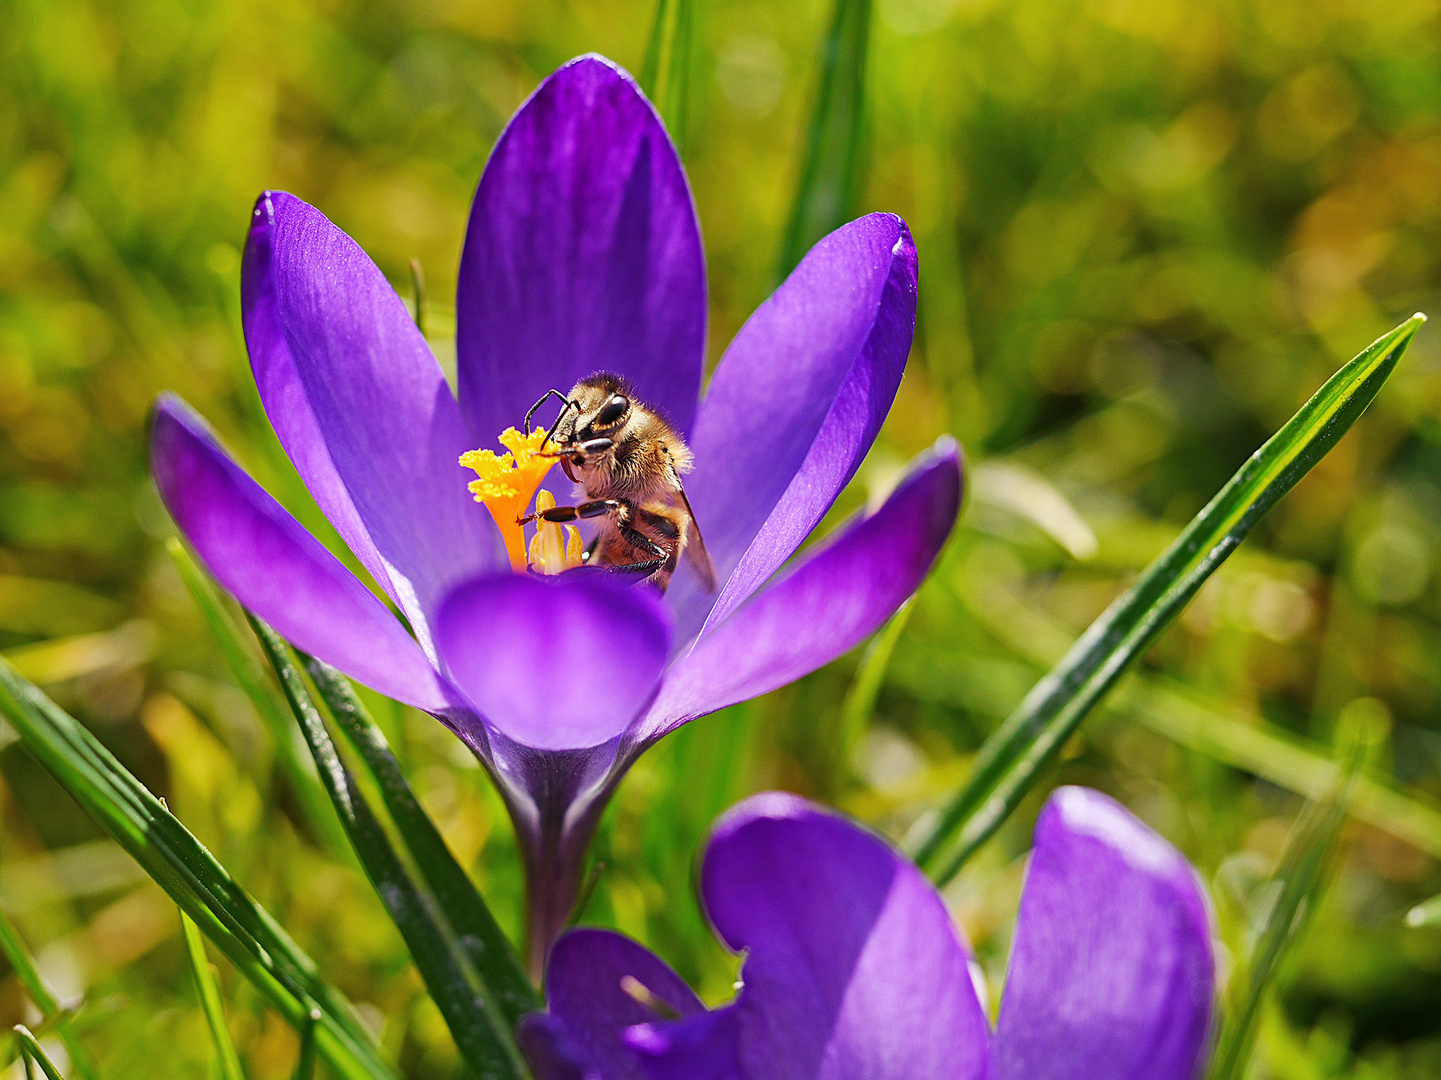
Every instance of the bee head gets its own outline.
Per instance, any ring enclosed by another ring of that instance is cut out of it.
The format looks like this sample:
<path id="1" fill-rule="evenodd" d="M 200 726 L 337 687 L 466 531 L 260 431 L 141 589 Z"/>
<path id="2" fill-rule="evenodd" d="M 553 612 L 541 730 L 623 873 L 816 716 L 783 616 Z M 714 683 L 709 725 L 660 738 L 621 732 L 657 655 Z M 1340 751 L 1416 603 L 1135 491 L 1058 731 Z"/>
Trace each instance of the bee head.
<path id="1" fill-rule="evenodd" d="M 582 380 L 571 389 L 570 400 L 576 404 L 572 417 L 563 422 L 557 434 L 570 436 L 560 441 L 586 443 L 599 439 L 613 439 L 631 418 L 633 393 L 625 380 L 613 374 L 602 372 Z"/>

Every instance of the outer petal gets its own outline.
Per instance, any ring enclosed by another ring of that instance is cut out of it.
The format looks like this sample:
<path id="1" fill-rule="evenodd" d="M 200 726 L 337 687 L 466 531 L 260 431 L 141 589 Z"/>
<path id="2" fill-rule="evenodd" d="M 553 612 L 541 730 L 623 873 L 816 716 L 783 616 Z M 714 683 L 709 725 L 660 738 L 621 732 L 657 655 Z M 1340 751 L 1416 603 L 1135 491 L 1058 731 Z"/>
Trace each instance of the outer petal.
<path id="1" fill-rule="evenodd" d="M 670 617 L 658 595 L 649 588 L 626 585 L 597 574 L 566 575 L 554 580 L 505 573 L 470 580 L 453 590 L 441 604 L 436 621 L 436 643 L 446 671 L 481 713 L 509 738 L 528 747 L 550 750 L 576 749 L 600 745 L 620 733 L 652 697 L 670 646 Z"/>
<path id="2" fill-rule="evenodd" d="M 639 730 L 640 738 L 653 738 L 692 718 L 775 689 L 829 662 L 869 635 L 917 588 L 950 532 L 958 512 L 961 489 L 959 447 L 947 437 L 921 461 L 879 511 L 852 524 L 834 540 L 754 598 L 674 664 Z"/>
<path id="3" fill-rule="evenodd" d="M 705 273 L 699 230 L 685 174 L 660 120 L 629 76 L 603 58 L 585 55 L 548 76 L 512 120 L 495 147 L 477 191 L 461 261 L 457 294 L 459 398 L 475 438 L 487 445 L 503 427 L 519 425 L 528 408 L 550 388 L 566 391 L 580 378 L 605 369 L 629 377 L 642 397 L 687 432 L 693 421 L 702 372 L 706 313 Z"/>
<path id="4" fill-rule="evenodd" d="M 659 958 L 634 942 L 608 931 L 579 929 L 560 937 L 553 948 L 547 965 L 546 986 L 550 1014 L 563 1025 L 570 1042 L 606 1080 L 643 1080 L 636 1056 L 623 1042 L 623 1031 L 629 1027 L 657 1019 L 657 1013 L 623 988 L 622 979 L 631 978 L 681 1018 L 704 1014 L 704 1006 L 684 982 Z"/>
<path id="5" fill-rule="evenodd" d="M 707 596 L 690 574 L 679 574 L 671 593 L 682 641 L 705 625 L 714 626 L 746 600 L 798 547 L 854 473 L 889 411 L 910 350 L 916 310 L 917 272 L 915 248 L 904 222 L 892 214 L 874 214 L 846 225 L 820 241 L 770 299 L 746 323 L 722 359 L 701 408 L 692 445 L 698 466 L 685 486 L 724 585 L 718 597 Z"/>
<path id="6" fill-rule="evenodd" d="M 969 974 L 969 951 L 959 939 L 941 897 L 912 864 L 881 839 L 843 819 L 792 796 L 772 793 L 747 800 L 721 819 L 706 854 L 702 871 L 702 894 L 712 923 L 729 948 L 748 953 L 743 970 L 744 987 L 734 1007 L 742 1075 L 748 1080 L 972 1080 L 986 1074 L 987 1026 Z M 715 1047 L 699 1047 L 706 1063 L 716 1061 Z"/>
<path id="7" fill-rule="evenodd" d="M 1207 905 L 1193 871 L 1178 852 L 1109 798 L 1086 788 L 1060 788 L 1049 800 L 1038 822 L 995 1039 L 995 1080 L 1194 1080 L 1206 1053 L 1214 989 L 1214 970 Z"/>
<path id="8" fill-rule="evenodd" d="M 398 296 L 365 252 L 317 210 L 291 195 L 272 191 L 258 200 L 245 254 L 242 295 L 246 336 L 258 387 L 270 419 L 314 497 L 362 561 L 400 605 L 428 648 L 428 618 L 444 589 L 457 580 L 504 563 L 498 534 L 486 513 L 473 503 L 457 457 L 472 445 L 440 369 Z"/>
<path id="9" fill-rule="evenodd" d="M 425 710 L 443 710 L 451 704 L 447 689 L 413 639 L 377 598 L 218 447 L 202 421 L 180 399 L 166 395 L 157 402 L 151 434 L 152 469 L 163 500 L 178 525 L 213 575 L 244 605 L 296 645 L 382 693 Z"/>

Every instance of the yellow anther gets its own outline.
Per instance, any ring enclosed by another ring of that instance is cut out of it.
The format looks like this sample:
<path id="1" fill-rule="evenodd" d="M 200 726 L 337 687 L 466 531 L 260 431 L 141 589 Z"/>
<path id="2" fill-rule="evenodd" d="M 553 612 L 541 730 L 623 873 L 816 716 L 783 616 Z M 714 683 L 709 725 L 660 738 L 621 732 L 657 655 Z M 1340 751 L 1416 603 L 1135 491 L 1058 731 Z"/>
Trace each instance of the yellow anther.
<path id="1" fill-rule="evenodd" d="M 508 452 L 498 455 L 487 449 L 468 451 L 460 457 L 459 464 L 476 472 L 478 478 L 467 485 L 477 501 L 485 505 L 500 529 L 513 569 L 520 573 L 527 569 L 526 548 L 523 528 L 519 522 L 540 484 L 557 459 L 538 455 L 546 434 L 543 428 L 524 436 L 513 427 L 501 433 L 498 439 Z"/>
<path id="2" fill-rule="evenodd" d="M 547 522 L 537 517 L 536 530 L 529 547 L 530 564 L 532 569 L 541 574 L 553 575 L 580 566 L 583 559 L 583 548 L 579 531 L 573 526 Z M 535 498 L 535 510 L 537 515 L 556 506 L 555 497 L 549 491 L 541 490 Z"/>

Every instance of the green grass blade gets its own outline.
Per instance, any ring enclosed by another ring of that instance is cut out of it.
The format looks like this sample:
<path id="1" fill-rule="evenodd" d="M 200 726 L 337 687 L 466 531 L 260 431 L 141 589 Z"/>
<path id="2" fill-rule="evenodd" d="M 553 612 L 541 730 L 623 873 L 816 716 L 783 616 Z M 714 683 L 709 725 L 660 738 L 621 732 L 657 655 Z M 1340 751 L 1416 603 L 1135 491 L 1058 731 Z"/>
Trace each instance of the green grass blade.
<path id="1" fill-rule="evenodd" d="M 19 982 L 44 1020 L 43 1026 L 48 1026 L 53 1019 L 56 1031 L 70 1056 L 73 1070 L 81 1080 L 92 1080 L 97 1074 L 91 1058 L 75 1036 L 71 1027 L 69 1011 L 63 1009 L 45 985 L 17 928 L 6 912 L 0 907 L 0 951 L 4 954 Z"/>
<path id="2" fill-rule="evenodd" d="M 901 634 L 915 609 L 915 603 L 908 600 L 872 639 L 866 648 L 841 706 L 841 733 L 842 751 L 847 761 L 871 720 L 887 668 Z"/>
<path id="3" fill-rule="evenodd" d="M 508 1025 L 513 1028 L 522 1015 L 544 1007 L 514 947 L 506 937 L 474 883 L 453 856 L 440 833 L 411 790 L 380 728 L 375 724 L 343 675 L 321 661 L 302 655 L 306 670 L 335 722 L 358 753 L 377 784 L 380 796 L 414 863 L 477 973 L 488 987 Z"/>
<path id="4" fill-rule="evenodd" d="M 63 1080 L 62 1076 L 47 1056 L 30 1030 L 23 1025 L 17 1025 L 12 1029 L 26 1062 L 27 1077 L 33 1075 L 32 1065 L 38 1065 L 48 1080 Z"/>
<path id="5" fill-rule="evenodd" d="M 1338 765 L 1327 748 L 1272 724 L 1260 715 L 1214 698 L 1172 678 L 1150 672 L 1137 672 L 1126 687 L 1120 688 L 1101 708 L 1147 727 L 1181 745 L 1315 801 L 1322 800 L 1335 784 Z M 1074 641 L 1062 625 L 998 590 L 984 588 L 979 582 L 958 582 L 958 597 L 976 622 L 1017 655 L 1043 669 L 1054 665 Z M 1441 861 L 1441 808 L 1419 794 L 1398 790 L 1385 776 L 1366 774 L 1358 778 L 1351 804 L 1351 815 Z"/>
<path id="6" fill-rule="evenodd" d="M 320 1016 L 318 1010 L 313 1010 L 300 1029 L 300 1044 L 294 1080 L 313 1080 L 317 1059 L 316 1029 Z"/>
<path id="7" fill-rule="evenodd" d="M 226 610 L 208 577 L 177 538 L 167 540 L 167 550 L 189 594 L 199 610 L 227 668 L 268 729 L 281 769 L 300 803 L 307 822 L 332 854 L 349 855 L 349 846 L 309 757 L 297 743 L 294 731 L 272 687 L 262 673 L 236 622 Z"/>
<path id="8" fill-rule="evenodd" d="M 677 151 L 681 152 L 684 148 L 687 125 L 694 13 L 694 0 L 657 0 L 656 11 L 641 71 L 640 84 L 643 90 L 660 111 Z"/>
<path id="9" fill-rule="evenodd" d="M 1421 927 L 1441 924 L 1441 894 L 1414 907 L 1406 914 L 1406 925 L 1412 927 Z"/>
<path id="10" fill-rule="evenodd" d="M 432 997 L 443 1016 L 463 1058 L 479 1078 L 522 1080 L 526 1070 L 504 1017 L 487 992 L 477 989 L 469 976 L 467 958 L 405 868 L 379 822 L 344 765 L 291 657 L 286 643 L 273 630 L 252 616 L 250 621 L 274 669 L 311 751 L 328 793 L 370 881 L 401 934 Z"/>
<path id="11" fill-rule="evenodd" d="M 656 11 L 648 39 L 639 79 L 642 90 L 654 101 L 661 67 L 662 57 L 665 51 L 667 31 L 670 24 L 671 5 L 670 0 L 657 0 Z"/>
<path id="12" fill-rule="evenodd" d="M 1324 889 L 1325 871 L 1348 812 L 1348 806 L 1365 756 L 1366 738 L 1355 738 L 1342 756 L 1341 768 L 1334 791 L 1321 803 L 1312 804 L 1298 822 L 1271 885 L 1276 895 L 1246 966 L 1244 977 L 1233 979 L 1235 1005 L 1223 1029 L 1207 1075 L 1209 1080 L 1240 1080 L 1248 1063 L 1263 999 L 1283 959 L 1300 936 Z"/>
<path id="13" fill-rule="evenodd" d="M 778 277 L 787 275 L 816 241 L 845 222 L 855 205 L 861 181 L 866 70 L 873 0 L 836 0 L 831 23 L 822 47 L 820 80 L 807 136 L 804 162 L 782 249 Z"/>
<path id="14" fill-rule="evenodd" d="M 1303 477 L 1356 421 L 1381 388 L 1425 317 L 1418 314 L 1379 339 L 1335 374 L 1274 437 L 1255 453 L 1142 576 L 1087 630 L 1055 668 L 1029 694 L 980 749 L 970 778 L 951 800 L 916 849 L 916 861 L 940 884 L 950 880 L 976 848 L 992 835 L 1030 789 L 1083 719 L 1277 501 Z"/>
<path id="15" fill-rule="evenodd" d="M 20 936 L 17 928 L 4 910 L 0 908 L 0 947 L 20 984 L 42 1015 L 47 1016 L 59 1009 L 59 1003 L 45 986 Z"/>
<path id="16" fill-rule="evenodd" d="M 0 659 L 0 711 L 15 729 L 30 752 L 104 829 L 119 843 L 197 924 L 205 934 L 290 1023 L 298 1027 L 314 1007 L 323 1014 L 316 1036 L 320 1052 L 337 1075 L 349 1080 L 395 1080 L 397 1074 L 381 1058 L 348 1002 L 322 979 L 313 962 L 289 938 L 271 916 L 242 889 L 210 852 L 131 774 L 90 733 L 5 662 Z"/>
<path id="17" fill-rule="evenodd" d="M 216 976 L 205 952 L 203 937 L 195 923 L 181 909 L 180 916 L 184 940 L 198 996 L 215 1044 L 219 1077 L 223 1080 L 245 1080 L 243 1069 L 227 1023 L 222 998 Z"/>

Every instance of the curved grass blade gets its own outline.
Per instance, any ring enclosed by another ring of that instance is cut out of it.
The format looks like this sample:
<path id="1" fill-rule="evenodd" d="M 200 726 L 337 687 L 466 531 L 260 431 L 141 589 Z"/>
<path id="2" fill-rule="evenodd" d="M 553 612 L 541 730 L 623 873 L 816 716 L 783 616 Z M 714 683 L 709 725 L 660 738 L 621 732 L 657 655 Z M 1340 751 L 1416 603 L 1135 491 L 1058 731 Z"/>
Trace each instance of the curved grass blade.
<path id="1" fill-rule="evenodd" d="M 1255 453 L 1142 576 L 1087 630 L 1055 668 L 1040 681 L 980 749 L 970 778 L 951 800 L 916 849 L 916 862 L 939 883 L 948 882 L 980 844 L 1009 816 L 1089 712 L 1278 500 L 1300 480 L 1356 421 L 1385 382 L 1425 317 L 1418 314 L 1383 336 L 1338 371 L 1265 445 Z"/>
<path id="2" fill-rule="evenodd" d="M 683 152 L 687 123 L 689 90 L 691 43 L 693 30 L 693 0 L 657 0 L 656 12 L 641 70 L 640 84 L 645 93 L 660 111 L 678 153 Z"/>
<path id="3" fill-rule="evenodd" d="M 346 1080 L 396 1080 L 397 1074 L 381 1058 L 348 1002 L 322 979 L 314 963 L 289 938 L 276 921 L 238 885 L 211 853 L 131 774 L 87 730 L 0 659 L 0 711 L 20 735 L 28 750 L 102 827 L 144 868 L 238 969 L 291 1024 L 298 1027 L 314 1008 L 322 1012 L 316 1035 L 319 1051 L 335 1073 Z"/>
<path id="4" fill-rule="evenodd" d="M 249 619 L 274 669 L 313 755 L 325 787 L 367 875 L 406 944 L 433 1000 L 442 1014 L 462 1056 L 478 1078 L 502 1080 L 522 1080 L 526 1070 L 504 1016 L 485 990 L 474 985 L 466 956 L 407 871 L 339 755 L 282 638 L 253 615 Z"/>
<path id="5" fill-rule="evenodd" d="M 782 249 L 778 277 L 787 275 L 816 241 L 845 222 L 855 202 L 861 182 L 865 84 L 873 0 L 836 0 L 830 27 L 822 47 L 820 81 L 808 131 L 803 167 Z"/>
<path id="6" fill-rule="evenodd" d="M 75 1007 L 63 1008 L 46 987 L 17 928 L 6 912 L 0 907 L 0 947 L 19 983 L 43 1018 L 42 1028 L 52 1024 L 70 1056 L 73 1070 L 81 1080 L 94 1080 L 96 1073 L 93 1061 L 74 1035 L 70 1022 Z"/>
<path id="7" fill-rule="evenodd" d="M 330 808 L 328 799 L 310 760 L 296 743 L 294 731 L 271 686 L 258 668 L 241 632 L 203 571 L 177 537 L 167 539 L 166 547 L 189 594 L 199 610 L 231 675 L 250 701 L 268 729 L 280 765 L 305 814 L 306 821 L 331 853 L 349 858 L 349 846 L 344 833 Z"/>
<path id="8" fill-rule="evenodd" d="M 13 1027 L 12 1031 L 26 1062 L 27 1078 L 33 1076 L 33 1066 L 38 1065 L 48 1080 L 62 1080 L 64 1079 L 45 1053 L 31 1031 L 24 1024 Z"/>
<path id="9" fill-rule="evenodd" d="M 544 1007 L 514 948 L 494 918 L 482 895 L 451 853 L 442 836 L 410 788 L 380 728 L 374 723 L 345 677 L 325 663 L 301 653 L 303 664 L 333 719 L 365 763 L 375 781 L 384 804 L 425 883 L 475 969 L 491 992 L 508 1026 L 513 1028 L 523 1014 Z"/>
<path id="10" fill-rule="evenodd" d="M 1235 996 L 1235 1007 L 1223 1029 L 1207 1075 L 1209 1080 L 1240 1080 L 1249 1061 L 1261 1004 L 1282 960 L 1300 936 L 1324 889 L 1326 870 L 1348 812 L 1349 804 L 1366 754 L 1367 740 L 1364 735 L 1350 739 L 1342 754 L 1336 786 L 1323 802 L 1311 804 L 1298 822 L 1271 883 L 1275 896 L 1244 972 L 1244 980 L 1236 976 L 1232 986 L 1243 987 Z"/>
<path id="11" fill-rule="evenodd" d="M 179 913 L 187 953 L 198 996 L 215 1044 L 218 1072 L 221 1080 L 245 1080 L 243 1069 L 227 1023 L 222 999 L 215 973 L 205 952 L 203 939 L 198 927 L 181 909 Z"/>

